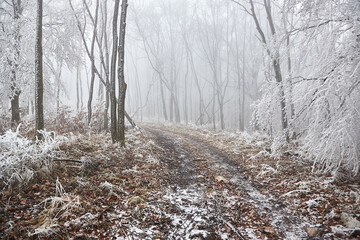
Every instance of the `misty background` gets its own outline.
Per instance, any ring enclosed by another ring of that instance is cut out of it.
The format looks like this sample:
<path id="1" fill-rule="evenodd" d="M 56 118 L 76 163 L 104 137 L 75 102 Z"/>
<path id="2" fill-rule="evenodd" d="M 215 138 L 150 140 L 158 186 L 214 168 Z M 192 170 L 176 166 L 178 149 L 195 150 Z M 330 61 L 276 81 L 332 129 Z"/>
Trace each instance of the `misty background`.
<path id="1" fill-rule="evenodd" d="M 360 4 L 357 0 L 307 1 L 284 0 L 280 1 L 230 0 L 136 0 L 130 1 L 126 23 L 125 66 L 125 80 L 128 86 L 126 98 L 126 111 L 135 122 L 154 121 L 202 125 L 218 130 L 245 131 L 262 131 L 274 139 L 273 150 L 279 149 L 284 143 L 301 144 L 304 155 L 320 163 L 322 170 L 329 171 L 343 166 L 356 175 L 359 170 L 360 139 L 359 108 Z M 82 119 L 100 130 L 108 129 L 109 94 L 105 86 L 109 78 L 112 42 L 113 1 L 90 0 L 48 1 L 44 2 L 43 28 L 45 96 L 45 115 L 53 117 L 65 112 L 70 115 L 83 114 Z M 30 0 L 13 1 L 1 0 L 0 7 L 1 32 L 0 101 L 2 120 L 9 119 L 11 106 L 18 98 L 22 120 L 31 120 L 34 112 L 34 77 L 35 3 Z M 17 12 L 15 6 L 20 6 Z"/>

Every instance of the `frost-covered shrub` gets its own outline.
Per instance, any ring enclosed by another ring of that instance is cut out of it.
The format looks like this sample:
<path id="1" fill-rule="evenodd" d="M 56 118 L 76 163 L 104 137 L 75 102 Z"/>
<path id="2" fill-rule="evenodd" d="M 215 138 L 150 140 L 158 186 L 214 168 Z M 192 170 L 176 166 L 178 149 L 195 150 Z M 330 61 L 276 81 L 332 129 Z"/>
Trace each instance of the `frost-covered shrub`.
<path id="1" fill-rule="evenodd" d="M 4 134 L 6 131 L 6 130 L 11 128 L 11 119 L 10 115 L 6 113 L 2 113 L 0 116 L 0 134 Z"/>
<path id="2" fill-rule="evenodd" d="M 253 105 L 254 109 L 252 125 L 258 130 L 268 133 L 269 135 L 273 135 L 273 133 L 280 129 L 281 119 L 279 113 L 279 107 L 280 109 L 279 100 L 279 88 L 277 83 L 273 80 L 274 81 L 265 82 L 261 89 L 262 98 L 256 101 Z"/>
<path id="3" fill-rule="evenodd" d="M 3 187 L 10 186 L 16 184 L 26 184 L 40 171 L 50 172 L 52 168 L 52 160 L 58 147 L 59 147 L 60 141 L 56 139 L 55 134 L 52 132 L 40 131 L 43 136 L 42 142 L 38 140 L 32 141 L 19 135 L 19 126 L 15 132 L 8 130 L 5 134 L 0 136 L 0 186 Z"/>

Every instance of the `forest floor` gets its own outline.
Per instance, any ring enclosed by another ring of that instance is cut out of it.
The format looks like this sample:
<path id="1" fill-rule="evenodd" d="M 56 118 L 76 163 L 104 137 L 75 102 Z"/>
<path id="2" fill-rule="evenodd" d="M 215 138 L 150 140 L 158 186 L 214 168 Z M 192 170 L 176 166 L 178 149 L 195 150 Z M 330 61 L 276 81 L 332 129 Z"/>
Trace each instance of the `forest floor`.
<path id="1" fill-rule="evenodd" d="M 127 134 L 127 146 L 124 150 L 111 143 L 108 134 L 95 134 L 87 136 L 79 136 L 72 140 L 62 144 L 56 156 L 51 175 L 41 174 L 25 187 L 14 187 L 0 192 L 0 239 L 7 239 L 270 239 L 360 239 L 360 184 L 341 184 L 331 176 L 311 174 L 311 164 L 305 162 L 293 151 L 288 150 L 278 158 L 271 157 L 268 150 L 271 143 L 265 138 L 260 136 L 254 137 L 244 134 L 211 131 L 194 127 L 189 127 L 142 124 L 140 130 L 129 130 Z"/>

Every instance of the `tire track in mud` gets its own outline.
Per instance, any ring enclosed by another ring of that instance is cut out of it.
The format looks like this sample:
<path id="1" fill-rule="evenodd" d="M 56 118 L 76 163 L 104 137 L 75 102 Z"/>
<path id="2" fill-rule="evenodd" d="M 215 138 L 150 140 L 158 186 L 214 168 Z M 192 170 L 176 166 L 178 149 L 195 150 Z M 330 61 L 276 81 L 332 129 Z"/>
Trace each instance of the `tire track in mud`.
<path id="1" fill-rule="evenodd" d="M 303 221 L 292 214 L 281 201 L 277 200 L 272 196 L 265 195 L 258 191 L 252 182 L 248 181 L 241 173 L 243 172 L 241 166 L 217 148 L 199 138 L 190 135 L 185 133 L 181 133 L 172 131 L 172 133 L 183 137 L 189 145 L 198 149 L 202 149 L 204 154 L 212 163 L 210 166 L 214 167 L 213 171 L 215 171 L 224 176 L 237 186 L 237 188 L 242 195 L 245 194 L 248 201 L 254 203 L 257 210 L 260 214 L 266 214 L 270 219 L 272 223 L 271 225 L 280 233 L 284 234 L 283 238 L 290 239 L 301 239 L 307 236 L 301 225 Z"/>
<path id="2" fill-rule="evenodd" d="M 154 137 L 155 142 L 164 150 L 160 160 L 166 163 L 172 172 L 170 183 L 175 186 L 183 188 L 195 183 L 196 172 L 194 171 L 193 162 L 193 156 L 186 150 L 180 145 L 179 141 L 165 134 L 160 131 L 149 128 L 144 128 L 147 132 L 151 133 Z"/>
<path id="3" fill-rule="evenodd" d="M 223 239 L 226 235 L 222 232 L 225 227 L 232 228 L 233 235 L 238 239 L 247 239 L 238 230 L 225 220 L 220 208 L 219 203 L 215 200 L 208 197 L 206 191 L 209 184 L 205 184 L 204 176 L 201 175 L 201 168 L 199 165 L 198 159 L 191 149 L 184 145 L 179 138 L 168 132 L 155 128 L 144 127 L 144 129 L 153 136 L 154 141 L 164 150 L 160 160 L 165 163 L 172 172 L 170 182 L 172 191 L 166 191 L 164 198 L 170 201 L 174 207 L 173 222 L 172 221 L 173 229 L 166 235 L 167 239 Z"/>
<path id="4" fill-rule="evenodd" d="M 235 185 L 240 195 L 249 203 L 253 203 L 255 210 L 262 216 L 266 215 L 270 220 L 271 227 L 275 229 L 278 235 L 278 239 L 305 239 L 307 235 L 303 229 L 302 223 L 306 221 L 292 215 L 289 209 L 280 201 L 271 196 L 265 195 L 258 191 L 252 182 L 248 181 L 242 174 L 243 171 L 241 166 L 220 150 L 209 143 L 199 138 L 183 132 L 179 132 L 172 129 L 165 129 L 161 127 L 152 126 L 145 129 L 155 136 L 155 140 L 166 152 L 163 160 L 167 161 L 171 168 L 175 167 L 180 175 L 175 174 L 173 179 L 177 179 L 174 183 L 181 187 L 191 186 L 189 185 L 196 183 L 196 174 L 203 174 L 208 171 L 214 174 L 223 176 Z M 194 168 L 198 163 L 194 160 L 203 159 L 206 163 L 206 169 L 196 171 Z M 171 159 L 175 157 L 176 165 Z M 238 232 L 237 232 L 238 236 L 244 236 Z"/>

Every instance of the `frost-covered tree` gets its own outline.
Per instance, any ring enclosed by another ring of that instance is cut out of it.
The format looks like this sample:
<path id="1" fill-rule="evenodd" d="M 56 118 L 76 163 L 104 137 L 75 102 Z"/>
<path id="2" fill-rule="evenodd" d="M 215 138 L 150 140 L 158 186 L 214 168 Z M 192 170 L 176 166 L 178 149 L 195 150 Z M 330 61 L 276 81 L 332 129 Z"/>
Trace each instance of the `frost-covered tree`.
<path id="1" fill-rule="evenodd" d="M 62 80 L 62 73 L 65 68 L 72 70 L 83 64 L 83 50 L 81 42 L 81 38 L 78 32 L 76 22 L 69 6 L 66 1 L 57 1 L 55 2 L 51 1 L 44 6 L 44 11 L 46 12 L 46 16 L 44 19 L 44 39 L 45 43 L 44 60 L 44 66 L 49 74 L 48 74 L 53 80 L 51 85 L 47 86 L 52 96 L 55 96 L 57 113 L 58 112 L 61 104 L 60 98 L 63 91 L 66 95 L 68 90 Z"/>
<path id="2" fill-rule="evenodd" d="M 296 111 L 294 120 L 291 125 L 293 129 L 302 139 L 304 143 L 304 150 L 307 155 L 315 160 L 315 167 L 326 172 L 342 169 L 348 170 L 355 175 L 359 174 L 360 158 L 360 115 L 359 111 L 360 89 L 360 2 L 356 0 L 349 0 L 343 1 L 336 0 L 332 1 L 289 1 L 289 5 L 300 15 L 301 23 L 293 32 L 299 36 L 299 43 L 306 43 L 306 49 L 301 49 L 298 53 L 298 64 L 300 71 L 294 77 L 295 91 L 294 96 Z"/>
<path id="3" fill-rule="evenodd" d="M 280 13 L 278 9 L 273 9 L 273 2 L 269 0 L 264 0 L 259 3 L 252 0 L 248 0 L 246 6 L 239 2 L 234 0 L 242 9 L 250 15 L 256 27 L 257 35 L 263 46 L 265 54 L 264 58 L 266 62 L 265 65 L 267 70 L 265 73 L 267 81 L 264 84 L 262 88 L 262 98 L 255 103 L 254 124 L 258 127 L 271 133 L 274 128 L 277 129 L 279 125 L 283 136 L 289 142 L 288 125 L 287 106 L 285 94 L 285 88 L 284 83 L 281 47 L 282 43 L 281 34 L 280 35 L 276 17 L 277 13 Z M 265 16 L 267 20 L 263 23 L 260 16 Z M 260 9 L 263 15 L 259 15 Z M 270 29 L 267 32 L 266 29 Z"/>
<path id="4" fill-rule="evenodd" d="M 0 14 L 0 50 L 1 54 L 0 61 L 0 86 L 2 90 L 0 93 L 1 111 L 3 115 L 8 112 L 10 101 L 10 107 L 13 126 L 20 121 L 20 114 L 23 116 L 28 113 L 33 113 L 34 99 L 34 81 L 31 80 L 35 78 L 35 54 L 34 47 L 35 43 L 36 9 L 36 4 L 28 0 L 18 0 L 16 1 L 1 1 Z M 80 38 L 75 29 L 76 25 L 68 5 L 66 1 L 44 1 L 43 6 L 44 10 L 43 30 L 44 64 L 43 68 L 45 89 L 44 93 L 44 97 L 47 103 L 46 109 L 52 109 L 52 104 L 56 101 L 58 106 L 61 92 L 66 92 L 65 87 L 62 83 L 61 76 L 62 69 L 66 67 L 70 69 L 82 62 L 82 47 L 79 43 Z M 16 15 L 17 11 L 21 13 Z"/>
<path id="5" fill-rule="evenodd" d="M 267 80 L 262 87 L 262 95 L 255 105 L 254 120 L 255 126 L 275 136 L 283 136 L 284 132 L 288 137 L 302 142 L 304 156 L 314 160 L 314 170 L 321 170 L 327 172 L 336 172 L 340 169 L 345 169 L 355 175 L 359 174 L 360 137 L 359 104 L 359 82 L 360 52 L 359 48 L 360 40 L 359 22 L 360 16 L 360 2 L 356 0 L 334 0 L 330 1 L 322 0 L 293 0 L 273 1 L 265 0 L 258 2 L 252 0 L 244 1 L 230 0 L 251 16 L 255 23 L 258 36 L 264 47 L 264 72 Z M 277 122 L 281 122 L 281 128 L 277 127 Z"/>
<path id="6" fill-rule="evenodd" d="M 280 1 L 269 11 L 270 1 L 264 0 L 262 5 L 251 0 L 247 6 L 234 0 L 257 21 L 257 30 L 267 55 L 264 62 L 264 69 L 273 66 L 272 72 L 264 71 L 268 81 L 263 85 L 262 96 L 256 105 L 255 118 L 255 125 L 277 136 L 279 131 L 273 124 L 279 120 L 284 120 L 284 115 L 288 122 L 287 126 L 283 124 L 282 128 L 292 137 L 302 142 L 303 155 L 314 161 L 314 170 L 337 173 L 340 168 L 355 175 L 359 174 L 360 138 L 359 104 L 360 92 L 359 88 L 360 62 L 360 5 L 359 1 L 353 0 L 342 1 L 338 0 L 328 1 L 322 0 L 318 1 L 306 0 L 300 1 L 290 0 Z M 262 7 L 266 13 L 269 31 L 261 30 L 261 24 L 264 20 L 254 18 L 259 13 L 253 10 L 254 6 Z M 276 67 L 281 68 L 283 93 L 280 87 L 276 71 Z M 271 81 L 273 72 L 276 82 Z M 281 109 L 276 108 L 280 103 Z"/>
<path id="7" fill-rule="evenodd" d="M 2 1 L 0 4 L 0 51 L 1 55 L 0 60 L 0 83 L 2 90 L 0 93 L 0 98 L 3 103 L 4 108 L 7 108 L 7 102 L 10 98 L 11 108 L 11 120 L 13 125 L 17 125 L 20 120 L 20 97 L 21 93 L 26 94 L 29 85 L 26 80 L 32 75 L 33 62 L 31 58 L 32 55 L 31 46 L 33 42 L 32 24 L 34 19 L 32 15 L 33 9 L 27 0 L 17 0 L 15 1 Z"/>

